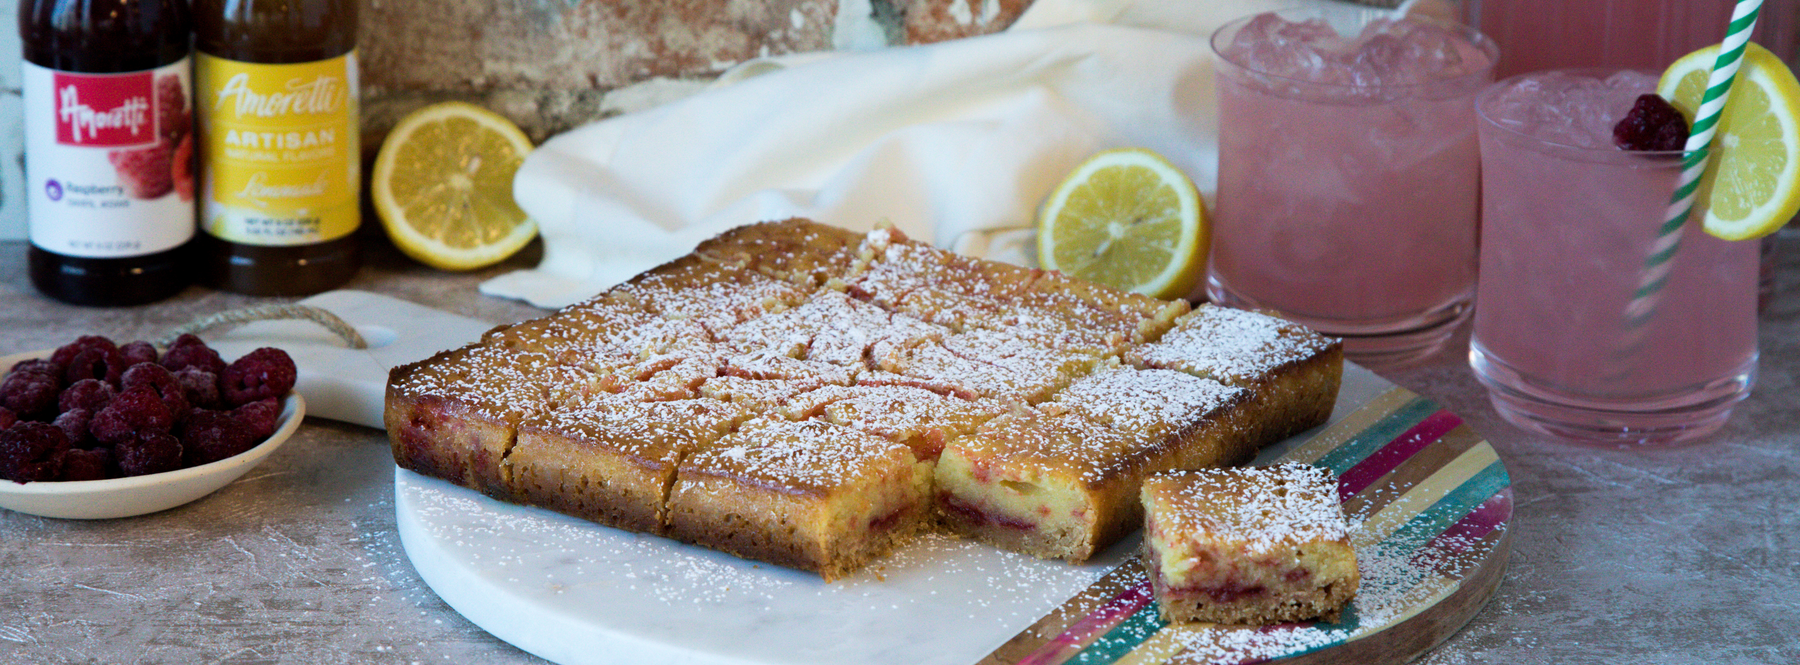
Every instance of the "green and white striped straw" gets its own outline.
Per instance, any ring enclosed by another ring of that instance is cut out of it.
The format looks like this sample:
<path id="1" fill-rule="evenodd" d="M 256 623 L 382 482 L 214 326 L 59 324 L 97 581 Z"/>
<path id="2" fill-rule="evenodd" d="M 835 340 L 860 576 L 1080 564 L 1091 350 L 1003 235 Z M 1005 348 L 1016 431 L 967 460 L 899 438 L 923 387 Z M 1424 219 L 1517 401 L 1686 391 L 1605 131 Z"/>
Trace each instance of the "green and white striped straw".
<path id="1" fill-rule="evenodd" d="M 1661 227 L 1644 265 L 1638 287 L 1625 310 L 1628 335 L 1623 348 L 1625 357 L 1635 356 L 1642 339 L 1645 325 L 1655 312 L 1662 292 L 1667 283 L 1673 259 L 1679 248 L 1683 229 L 1693 210 L 1697 189 L 1710 157 L 1710 147 L 1717 130 L 1717 126 L 1764 0 L 1738 0 L 1726 36 L 1722 42 L 1686 144 L 1682 170 Z"/>

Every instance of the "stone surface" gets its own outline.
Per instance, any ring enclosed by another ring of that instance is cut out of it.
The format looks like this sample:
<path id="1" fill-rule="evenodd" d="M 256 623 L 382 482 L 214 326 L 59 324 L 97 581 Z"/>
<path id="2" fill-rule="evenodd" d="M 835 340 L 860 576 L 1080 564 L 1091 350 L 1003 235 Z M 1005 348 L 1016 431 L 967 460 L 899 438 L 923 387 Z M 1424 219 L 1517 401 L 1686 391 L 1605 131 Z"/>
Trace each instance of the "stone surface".
<path id="1" fill-rule="evenodd" d="M 837 0 L 665 0 L 657 3 L 614 0 L 560 0 L 552 2 L 491 2 L 487 0 L 416 1 L 371 0 L 365 4 L 361 38 L 365 91 L 374 96 L 398 89 L 472 93 L 498 89 L 608 89 L 654 77 L 709 75 L 743 60 L 765 55 L 830 49 L 837 8 Z"/>
<path id="2" fill-rule="evenodd" d="M 1607 450 L 1571 446 L 1516 430 L 1498 418 L 1466 365 L 1467 334 L 1415 367 L 1385 372 L 1386 377 L 1448 406 L 1491 440 L 1509 468 L 1516 495 L 1513 556 L 1497 596 L 1469 626 L 1420 661 L 1429 665 L 1489 663 L 1800 663 L 1800 642 L 1790 633 L 1800 582 L 1800 520 L 1800 423 L 1795 392 L 1800 373 L 1800 232 L 1789 231 L 1781 243 L 1778 291 L 1762 323 L 1760 384 L 1722 432 L 1689 448 L 1655 451 Z M 444 605 L 415 575 L 396 536 L 391 460 L 381 431 L 309 419 L 291 442 L 243 480 L 188 506 L 141 518 L 99 522 L 60 521 L 0 512 L 0 663 L 127 662 L 277 662 L 286 663 L 437 662 L 523 663 L 540 661 L 482 632 Z M 47 301 L 32 291 L 24 272 L 21 242 L 0 245 L 0 355 L 50 347 L 91 331 L 123 340 L 156 337 L 195 317 L 262 301 L 193 287 L 164 303 L 129 309 L 76 308 Z M 480 296 L 473 287 L 484 278 L 536 262 L 535 248 L 499 267 L 453 276 L 411 264 L 370 235 L 371 264 L 347 287 L 379 292 L 497 323 L 539 315 L 542 310 Z"/>
<path id="3" fill-rule="evenodd" d="M 896 0 L 904 3 L 904 24 L 906 44 L 923 44 L 994 33 L 1011 25 L 1031 4 L 1031 0 Z"/>

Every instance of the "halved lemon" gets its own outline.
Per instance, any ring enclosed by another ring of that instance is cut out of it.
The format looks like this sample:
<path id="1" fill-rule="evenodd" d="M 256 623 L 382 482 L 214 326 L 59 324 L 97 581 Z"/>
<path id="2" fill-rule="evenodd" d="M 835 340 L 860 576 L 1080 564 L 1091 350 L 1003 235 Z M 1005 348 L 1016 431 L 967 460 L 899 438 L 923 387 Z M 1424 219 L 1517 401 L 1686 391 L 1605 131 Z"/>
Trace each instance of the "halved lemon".
<path id="1" fill-rule="evenodd" d="M 1038 257 L 1042 267 L 1111 286 L 1161 298 L 1176 298 L 1188 295 L 1205 271 L 1210 234 L 1200 196 L 1187 176 L 1161 156 L 1147 149 L 1129 148 L 1101 152 L 1076 168 L 1048 197 L 1040 211 L 1037 223 Z"/>
<path id="2" fill-rule="evenodd" d="M 508 119 L 482 108 L 459 101 L 430 105 L 403 117 L 384 141 L 375 162 L 370 188 L 374 204 L 390 238 L 403 253 L 425 264 L 444 270 L 469 270 L 495 264 L 516 253 L 537 234 L 536 224 L 519 208 L 512 195 L 513 176 L 533 146 L 527 136 Z"/>
<path id="3" fill-rule="evenodd" d="M 1703 229 L 1711 235 L 1728 240 L 1754 239 L 1774 232 L 1800 212 L 1800 84 L 1782 60 L 1759 45 L 1749 43 L 1718 124 L 1708 164 L 1698 189 L 1693 215 L 1703 221 Z M 1691 121 L 1702 99 L 1719 46 L 1713 45 L 1681 57 L 1664 72 L 1657 90 Z"/>

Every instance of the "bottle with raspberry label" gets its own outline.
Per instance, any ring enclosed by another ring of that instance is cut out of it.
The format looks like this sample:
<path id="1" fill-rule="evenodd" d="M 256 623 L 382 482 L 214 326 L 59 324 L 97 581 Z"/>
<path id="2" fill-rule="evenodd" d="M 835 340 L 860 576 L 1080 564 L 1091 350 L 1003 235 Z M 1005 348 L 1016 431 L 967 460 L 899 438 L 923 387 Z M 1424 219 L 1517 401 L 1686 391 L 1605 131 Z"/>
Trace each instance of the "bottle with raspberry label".
<path id="1" fill-rule="evenodd" d="M 355 232 L 359 226 L 361 183 L 355 47 L 357 7 L 356 0 L 195 0 L 197 120 L 201 142 L 200 281 L 226 290 L 257 295 L 302 295 L 329 289 L 349 279 L 360 266 Z"/>
<path id="2" fill-rule="evenodd" d="M 25 130 L 30 274 L 38 290 L 59 300 L 84 305 L 132 305 L 162 299 L 184 288 L 191 280 L 184 254 L 195 229 L 194 137 L 190 97 L 190 16 L 186 0 L 97 0 L 76 3 L 53 0 L 25 0 L 19 4 L 19 27 L 23 46 L 22 87 Z"/>

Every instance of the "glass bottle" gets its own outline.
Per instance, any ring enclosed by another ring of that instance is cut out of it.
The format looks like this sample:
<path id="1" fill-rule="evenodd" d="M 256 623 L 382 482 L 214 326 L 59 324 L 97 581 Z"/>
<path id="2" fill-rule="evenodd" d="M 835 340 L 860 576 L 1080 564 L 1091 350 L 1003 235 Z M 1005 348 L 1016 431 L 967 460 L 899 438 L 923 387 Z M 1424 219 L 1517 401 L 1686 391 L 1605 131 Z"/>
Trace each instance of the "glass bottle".
<path id="1" fill-rule="evenodd" d="M 356 60 L 357 4 L 355 0 L 194 0 L 197 105 L 200 128 L 202 187 L 199 248 L 200 280 L 224 290 L 257 295 L 304 295 L 335 287 L 356 274 L 360 261 L 355 232 L 360 223 L 360 169 Z"/>
<path id="2" fill-rule="evenodd" d="M 82 305 L 132 305 L 163 299 L 183 289 L 191 280 L 186 248 L 193 235 L 194 185 L 192 120 L 189 101 L 191 24 L 187 0 L 22 0 L 19 4 L 19 31 L 23 48 L 23 87 L 29 232 L 28 269 L 35 288 L 56 299 Z"/>

